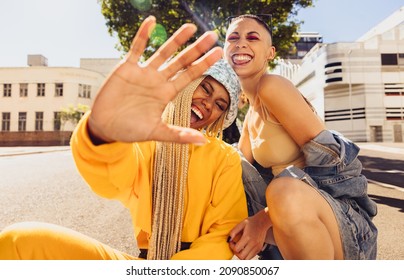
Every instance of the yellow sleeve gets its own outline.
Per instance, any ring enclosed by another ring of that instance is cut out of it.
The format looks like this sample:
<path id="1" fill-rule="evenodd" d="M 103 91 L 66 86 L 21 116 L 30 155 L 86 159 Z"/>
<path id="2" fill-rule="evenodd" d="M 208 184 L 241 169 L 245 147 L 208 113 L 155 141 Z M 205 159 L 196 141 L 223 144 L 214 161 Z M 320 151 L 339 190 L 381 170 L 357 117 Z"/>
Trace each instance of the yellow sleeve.
<path id="1" fill-rule="evenodd" d="M 94 192 L 103 197 L 111 199 L 118 199 L 128 208 L 130 203 L 136 202 L 140 188 L 149 184 L 149 168 L 147 164 L 150 162 L 150 155 L 144 152 L 137 143 L 122 143 L 118 142 L 96 146 L 92 144 L 88 134 L 87 125 L 89 113 L 87 113 L 81 120 L 74 131 L 72 135 L 70 143 L 72 152 L 78 171 Z M 129 208 L 134 208 L 132 203 Z"/>
<path id="2" fill-rule="evenodd" d="M 187 259 L 191 260 L 204 259 L 231 259 L 233 254 L 229 247 L 227 240 L 230 231 L 240 222 L 248 216 L 247 211 L 246 199 L 242 182 L 242 178 L 240 156 L 233 149 L 229 147 L 226 160 L 218 167 L 219 172 L 213 178 L 211 190 L 212 194 L 211 199 L 207 206 L 200 225 L 200 236 L 193 241 L 190 249 L 181 251 L 174 255 L 171 259 Z M 198 172 L 204 173 L 206 169 L 202 169 Z M 206 168 L 207 161 L 202 161 Z"/>

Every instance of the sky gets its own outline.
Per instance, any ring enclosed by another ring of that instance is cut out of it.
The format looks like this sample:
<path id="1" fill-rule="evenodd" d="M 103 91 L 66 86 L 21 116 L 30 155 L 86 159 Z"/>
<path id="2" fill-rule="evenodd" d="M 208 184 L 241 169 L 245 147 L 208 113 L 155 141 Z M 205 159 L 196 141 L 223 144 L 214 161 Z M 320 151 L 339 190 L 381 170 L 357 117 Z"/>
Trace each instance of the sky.
<path id="1" fill-rule="evenodd" d="M 110 35 L 105 24 L 105 20 L 101 13 L 100 4 L 95 0 L 0 0 L 0 67 L 16 67 L 27 66 L 27 54 L 41 54 L 48 59 L 48 66 L 56 66 L 79 67 L 80 58 L 118 58 L 122 54 L 114 48 L 118 42 L 117 38 Z M 353 42 L 404 5 L 403 0 L 312 0 L 315 6 L 300 10 L 295 18 L 304 22 L 299 31 L 310 32 L 319 32 L 323 37 L 323 43 L 344 42 Z"/>

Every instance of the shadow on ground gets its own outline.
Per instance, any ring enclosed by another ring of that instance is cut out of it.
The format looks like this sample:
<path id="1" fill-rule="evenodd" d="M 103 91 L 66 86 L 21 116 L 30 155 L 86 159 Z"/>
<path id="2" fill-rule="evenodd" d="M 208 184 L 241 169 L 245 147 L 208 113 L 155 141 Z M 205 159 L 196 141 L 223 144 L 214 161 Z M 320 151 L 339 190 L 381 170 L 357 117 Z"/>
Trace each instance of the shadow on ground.
<path id="1" fill-rule="evenodd" d="M 383 204 L 390 207 L 397 208 L 399 211 L 400 212 L 404 213 L 404 200 L 396 198 L 386 197 L 377 195 L 369 194 L 369 197 L 378 204 Z"/>

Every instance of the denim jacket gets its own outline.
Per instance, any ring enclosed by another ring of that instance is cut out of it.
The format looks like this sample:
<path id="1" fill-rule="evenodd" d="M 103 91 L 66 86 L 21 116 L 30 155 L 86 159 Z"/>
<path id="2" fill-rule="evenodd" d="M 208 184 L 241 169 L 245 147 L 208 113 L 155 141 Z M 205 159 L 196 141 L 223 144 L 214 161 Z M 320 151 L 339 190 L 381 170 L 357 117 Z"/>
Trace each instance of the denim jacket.
<path id="1" fill-rule="evenodd" d="M 361 174 L 362 169 L 362 165 L 358 158 L 357 158 L 360 148 L 352 142 L 337 132 L 329 130 L 324 130 L 312 140 L 304 145 L 302 149 L 305 156 L 306 166 L 303 170 L 315 181 L 319 188 L 325 191 L 335 198 L 342 199 L 353 199 L 362 209 L 366 211 L 369 217 L 374 217 L 377 213 L 377 204 L 369 198 L 367 194 L 367 178 Z"/>

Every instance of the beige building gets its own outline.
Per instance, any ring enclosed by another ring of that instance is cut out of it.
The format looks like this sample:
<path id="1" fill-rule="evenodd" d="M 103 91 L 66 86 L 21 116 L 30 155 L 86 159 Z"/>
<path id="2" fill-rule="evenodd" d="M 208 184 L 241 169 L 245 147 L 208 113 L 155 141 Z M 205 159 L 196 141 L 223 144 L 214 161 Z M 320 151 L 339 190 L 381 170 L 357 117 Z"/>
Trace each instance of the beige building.
<path id="1" fill-rule="evenodd" d="M 28 55 L 28 67 L 6 67 L 0 68 L 0 116 L 1 120 L 0 141 L 0 146 L 54 145 L 67 144 L 71 133 L 74 127 L 71 122 L 60 122 L 60 112 L 70 106 L 76 107 L 80 104 L 90 106 L 100 86 L 107 74 L 118 61 L 117 59 L 81 59 L 79 68 L 69 67 L 48 67 L 46 58 L 41 55 Z"/>
<path id="2" fill-rule="evenodd" d="M 404 6 L 354 42 L 348 43 L 317 44 L 310 50 L 298 64 L 282 60 L 275 72 L 290 79 L 313 104 L 316 108 L 319 114 L 325 121 L 327 128 L 339 131 L 351 139 L 358 142 L 403 142 L 404 136 Z"/>

